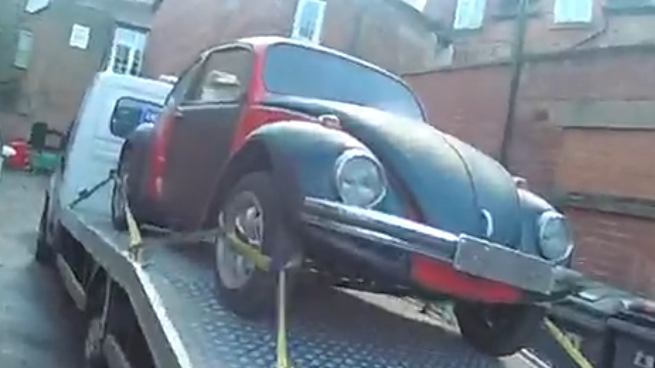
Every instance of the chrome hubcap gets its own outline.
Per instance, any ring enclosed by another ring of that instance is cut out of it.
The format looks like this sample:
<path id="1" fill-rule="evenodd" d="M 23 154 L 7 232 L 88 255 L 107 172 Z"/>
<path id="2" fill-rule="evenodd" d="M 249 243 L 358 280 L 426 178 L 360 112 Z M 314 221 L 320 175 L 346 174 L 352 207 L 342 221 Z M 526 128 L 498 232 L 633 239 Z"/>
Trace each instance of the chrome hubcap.
<path id="1" fill-rule="evenodd" d="M 264 232 L 264 215 L 260 203 L 254 194 L 249 192 L 242 192 L 232 199 L 224 208 L 219 217 L 219 224 L 226 233 L 244 240 L 250 245 L 261 250 Z M 216 243 L 216 263 L 220 280 L 226 288 L 233 289 L 241 288 L 249 279 L 255 269 L 255 265 L 230 247 L 223 236 L 218 236 Z"/>

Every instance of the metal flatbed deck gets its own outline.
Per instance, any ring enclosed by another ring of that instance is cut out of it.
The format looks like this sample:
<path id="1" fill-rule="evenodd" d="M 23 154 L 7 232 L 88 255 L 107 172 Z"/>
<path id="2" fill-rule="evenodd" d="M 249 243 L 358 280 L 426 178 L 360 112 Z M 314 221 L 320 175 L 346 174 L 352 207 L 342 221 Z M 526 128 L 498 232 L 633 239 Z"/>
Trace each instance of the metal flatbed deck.
<path id="1" fill-rule="evenodd" d="M 80 206 L 75 210 L 63 210 L 61 222 L 126 291 L 129 296 L 158 367 L 192 368 L 271 368 L 275 366 L 275 350 L 276 333 L 274 321 L 249 322 L 232 314 L 221 306 L 214 290 L 213 251 L 202 245 L 167 245 L 155 238 L 146 238 L 143 254 L 144 267 L 132 262 L 126 255 L 128 237 L 113 230 L 107 214 Z M 295 368 L 505 368 L 534 368 L 521 354 L 501 359 L 490 358 L 474 351 L 453 331 L 449 331 L 443 323 L 420 312 L 416 305 L 394 297 L 327 289 L 309 291 L 289 316 L 289 352 Z"/>

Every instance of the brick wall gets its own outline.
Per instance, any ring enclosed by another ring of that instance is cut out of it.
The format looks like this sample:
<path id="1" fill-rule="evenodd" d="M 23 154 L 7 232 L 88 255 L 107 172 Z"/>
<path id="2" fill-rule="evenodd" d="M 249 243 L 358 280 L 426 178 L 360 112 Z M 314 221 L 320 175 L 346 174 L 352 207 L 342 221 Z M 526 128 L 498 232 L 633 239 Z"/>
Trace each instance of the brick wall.
<path id="1" fill-rule="evenodd" d="M 146 68 L 149 75 L 176 74 L 186 67 L 199 51 L 221 43 L 248 36 L 269 35 L 287 36 L 291 33 L 292 21 L 297 0 L 260 0 L 255 7 L 250 2 L 239 0 L 222 1 L 208 0 L 190 0 L 182 2 L 173 0 L 163 2 L 155 18 L 146 54 Z M 425 70 L 438 64 L 440 50 L 436 44 L 436 38 L 409 11 L 400 11 L 386 0 L 328 0 L 321 44 L 353 54 L 394 71 Z"/>
<path id="2" fill-rule="evenodd" d="M 655 47 L 579 51 L 555 57 L 549 56 L 528 62 L 523 71 L 517 106 L 516 120 L 510 145 L 508 167 L 513 173 L 526 177 L 536 191 L 548 196 L 562 191 L 606 194 L 655 199 L 655 168 L 651 163 L 655 150 L 655 88 L 655 74 L 646 71 L 655 68 Z M 488 66 L 468 67 L 405 76 L 421 96 L 432 122 L 441 129 L 457 136 L 496 157 L 500 151 L 506 114 L 510 74 L 508 65 L 494 64 Z M 625 287 L 655 296 L 655 247 L 651 247 L 653 221 L 629 216 L 567 208 L 567 212 L 575 223 L 578 248 L 575 266 L 588 273 Z M 626 273 L 625 264 L 631 269 Z"/>
<path id="3" fill-rule="evenodd" d="M 472 144 L 493 157 L 499 157 L 506 117 L 510 75 L 510 71 L 507 65 L 494 65 L 486 67 L 449 70 L 418 74 L 405 75 L 405 80 L 411 85 L 421 98 L 431 122 L 440 129 Z"/>
<path id="4" fill-rule="evenodd" d="M 14 112 L 5 114 L 2 118 L 2 134 L 9 139 L 16 137 L 27 137 L 32 123 L 38 121 L 48 122 L 52 127 L 63 131 L 74 117 L 86 87 L 98 70 L 107 48 L 110 44 L 113 19 L 103 11 L 77 5 L 72 1 L 56 1 L 43 11 L 34 15 L 25 15 L 21 26 L 33 32 L 34 42 L 29 71 L 22 76 L 20 95 Z M 91 33 L 89 45 L 85 51 L 68 46 L 71 29 L 74 23 L 90 27 Z"/>
<path id="5" fill-rule="evenodd" d="M 0 50 L 3 50 L 0 53 L 0 82 L 6 81 L 14 77 L 17 71 L 13 66 L 14 57 L 16 46 L 17 33 L 18 29 L 17 25 L 22 14 L 24 5 L 22 0 L 6 0 L 0 2 Z"/>
<path id="6" fill-rule="evenodd" d="M 630 4 L 626 3 L 621 11 L 604 7 L 605 0 L 595 0 L 592 23 L 558 25 L 553 22 L 553 12 L 555 0 L 539 0 L 531 9 L 526 31 L 526 50 L 530 52 L 557 52 L 574 48 L 591 48 L 609 46 L 652 43 L 652 35 L 655 31 L 654 8 L 627 8 Z M 509 57 L 517 18 L 500 13 L 499 6 L 502 0 L 487 0 L 483 27 L 477 30 L 452 31 L 456 49 L 454 62 L 459 65 L 492 61 Z M 425 14 L 441 21 L 452 26 L 457 0 L 431 0 Z"/>
<path id="7" fill-rule="evenodd" d="M 655 298 L 655 248 L 651 240 L 655 238 L 655 227 L 653 221 L 628 216 L 611 214 L 588 210 L 568 209 L 567 214 L 573 223 L 577 241 L 574 267 L 600 280 L 606 281 L 623 288 L 634 291 L 651 298 Z"/>
<path id="8" fill-rule="evenodd" d="M 606 55 L 604 63 L 601 58 L 582 59 L 561 69 L 558 74 L 559 82 L 569 81 L 569 87 L 556 92 L 563 97 L 577 96 L 577 102 L 568 108 L 557 105 L 554 110 L 559 112 L 561 123 L 567 128 L 562 143 L 562 158 L 558 164 L 557 181 L 565 190 L 655 199 L 655 190 L 652 184 L 655 179 L 655 169 L 650 160 L 655 154 L 655 90 L 655 75 L 647 71 L 655 67 L 655 48 Z"/>

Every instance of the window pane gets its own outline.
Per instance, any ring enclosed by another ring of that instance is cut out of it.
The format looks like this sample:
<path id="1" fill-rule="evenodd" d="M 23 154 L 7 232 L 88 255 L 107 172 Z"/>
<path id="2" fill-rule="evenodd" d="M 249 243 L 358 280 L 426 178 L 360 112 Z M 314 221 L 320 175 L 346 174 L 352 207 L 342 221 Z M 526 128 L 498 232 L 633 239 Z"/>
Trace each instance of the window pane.
<path id="1" fill-rule="evenodd" d="M 143 59 L 143 54 L 147 37 L 147 33 L 140 30 L 119 27 L 115 29 L 114 34 L 113 46 L 114 50 L 108 69 L 116 73 L 123 74 L 139 75 L 141 70 Z"/>
<path id="2" fill-rule="evenodd" d="M 252 56 L 249 50 L 238 48 L 231 48 L 217 51 L 208 56 L 208 60 L 204 63 L 201 77 L 193 87 L 189 96 L 189 100 L 196 101 L 214 102 L 223 101 L 234 101 L 241 95 L 249 78 L 251 60 Z"/>
<path id="3" fill-rule="evenodd" d="M 134 75 L 139 75 L 141 69 L 142 59 L 142 54 L 141 50 L 135 49 L 133 49 L 132 56 L 131 65 L 129 74 Z"/>
<path id="4" fill-rule="evenodd" d="M 17 47 L 14 62 L 14 66 L 21 68 L 26 68 L 29 66 L 33 45 L 33 35 L 31 31 L 25 30 L 20 30 L 18 36 Z"/>
<path id="5" fill-rule="evenodd" d="M 593 15 L 593 0 L 556 0 L 554 7 L 554 19 L 555 23 L 586 23 L 591 22 Z"/>
<path id="6" fill-rule="evenodd" d="M 111 119 L 110 126 L 110 130 L 113 135 L 123 138 L 127 137 L 130 133 L 140 125 L 148 123 L 154 124 L 162 108 L 161 106 L 157 104 L 128 97 L 125 97 L 118 100 L 114 109 Z"/>
<path id="7" fill-rule="evenodd" d="M 455 15 L 454 23 L 453 27 L 456 29 L 476 29 L 481 27 L 484 20 L 486 5 L 486 0 L 458 0 Z"/>
<path id="8" fill-rule="evenodd" d="M 264 70 L 264 80 L 267 90 L 276 94 L 335 101 L 370 107 L 418 120 L 424 120 L 422 109 L 418 101 L 410 89 L 402 83 L 386 74 L 369 67 L 333 54 L 313 49 L 286 44 L 280 44 L 269 47 L 266 58 Z"/>
<path id="9" fill-rule="evenodd" d="M 325 1 L 319 0 L 299 0 L 294 18 L 292 38 L 304 40 L 316 43 L 320 42 L 326 4 Z"/>
<path id="10" fill-rule="evenodd" d="M 130 53 L 130 50 L 129 46 L 119 44 L 115 46 L 114 51 L 113 61 L 112 62 L 113 66 L 112 71 L 119 74 L 123 74 L 127 73 Z"/>

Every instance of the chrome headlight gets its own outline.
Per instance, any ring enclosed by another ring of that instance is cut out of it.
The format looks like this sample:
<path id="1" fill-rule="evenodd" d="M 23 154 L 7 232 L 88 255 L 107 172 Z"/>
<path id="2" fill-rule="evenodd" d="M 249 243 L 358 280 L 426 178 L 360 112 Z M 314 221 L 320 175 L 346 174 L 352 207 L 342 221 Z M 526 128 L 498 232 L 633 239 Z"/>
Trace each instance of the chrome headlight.
<path id="1" fill-rule="evenodd" d="M 543 213 L 539 216 L 538 223 L 538 244 L 542 256 L 551 261 L 560 261 L 567 258 L 571 254 L 574 245 L 573 236 L 566 217 L 558 212 L 550 210 Z"/>
<path id="2" fill-rule="evenodd" d="M 377 159 L 369 152 L 359 149 L 349 149 L 342 153 L 338 158 L 335 165 L 335 178 L 337 191 L 344 204 L 367 208 L 373 207 L 381 201 L 386 193 L 387 183 L 383 167 Z"/>

